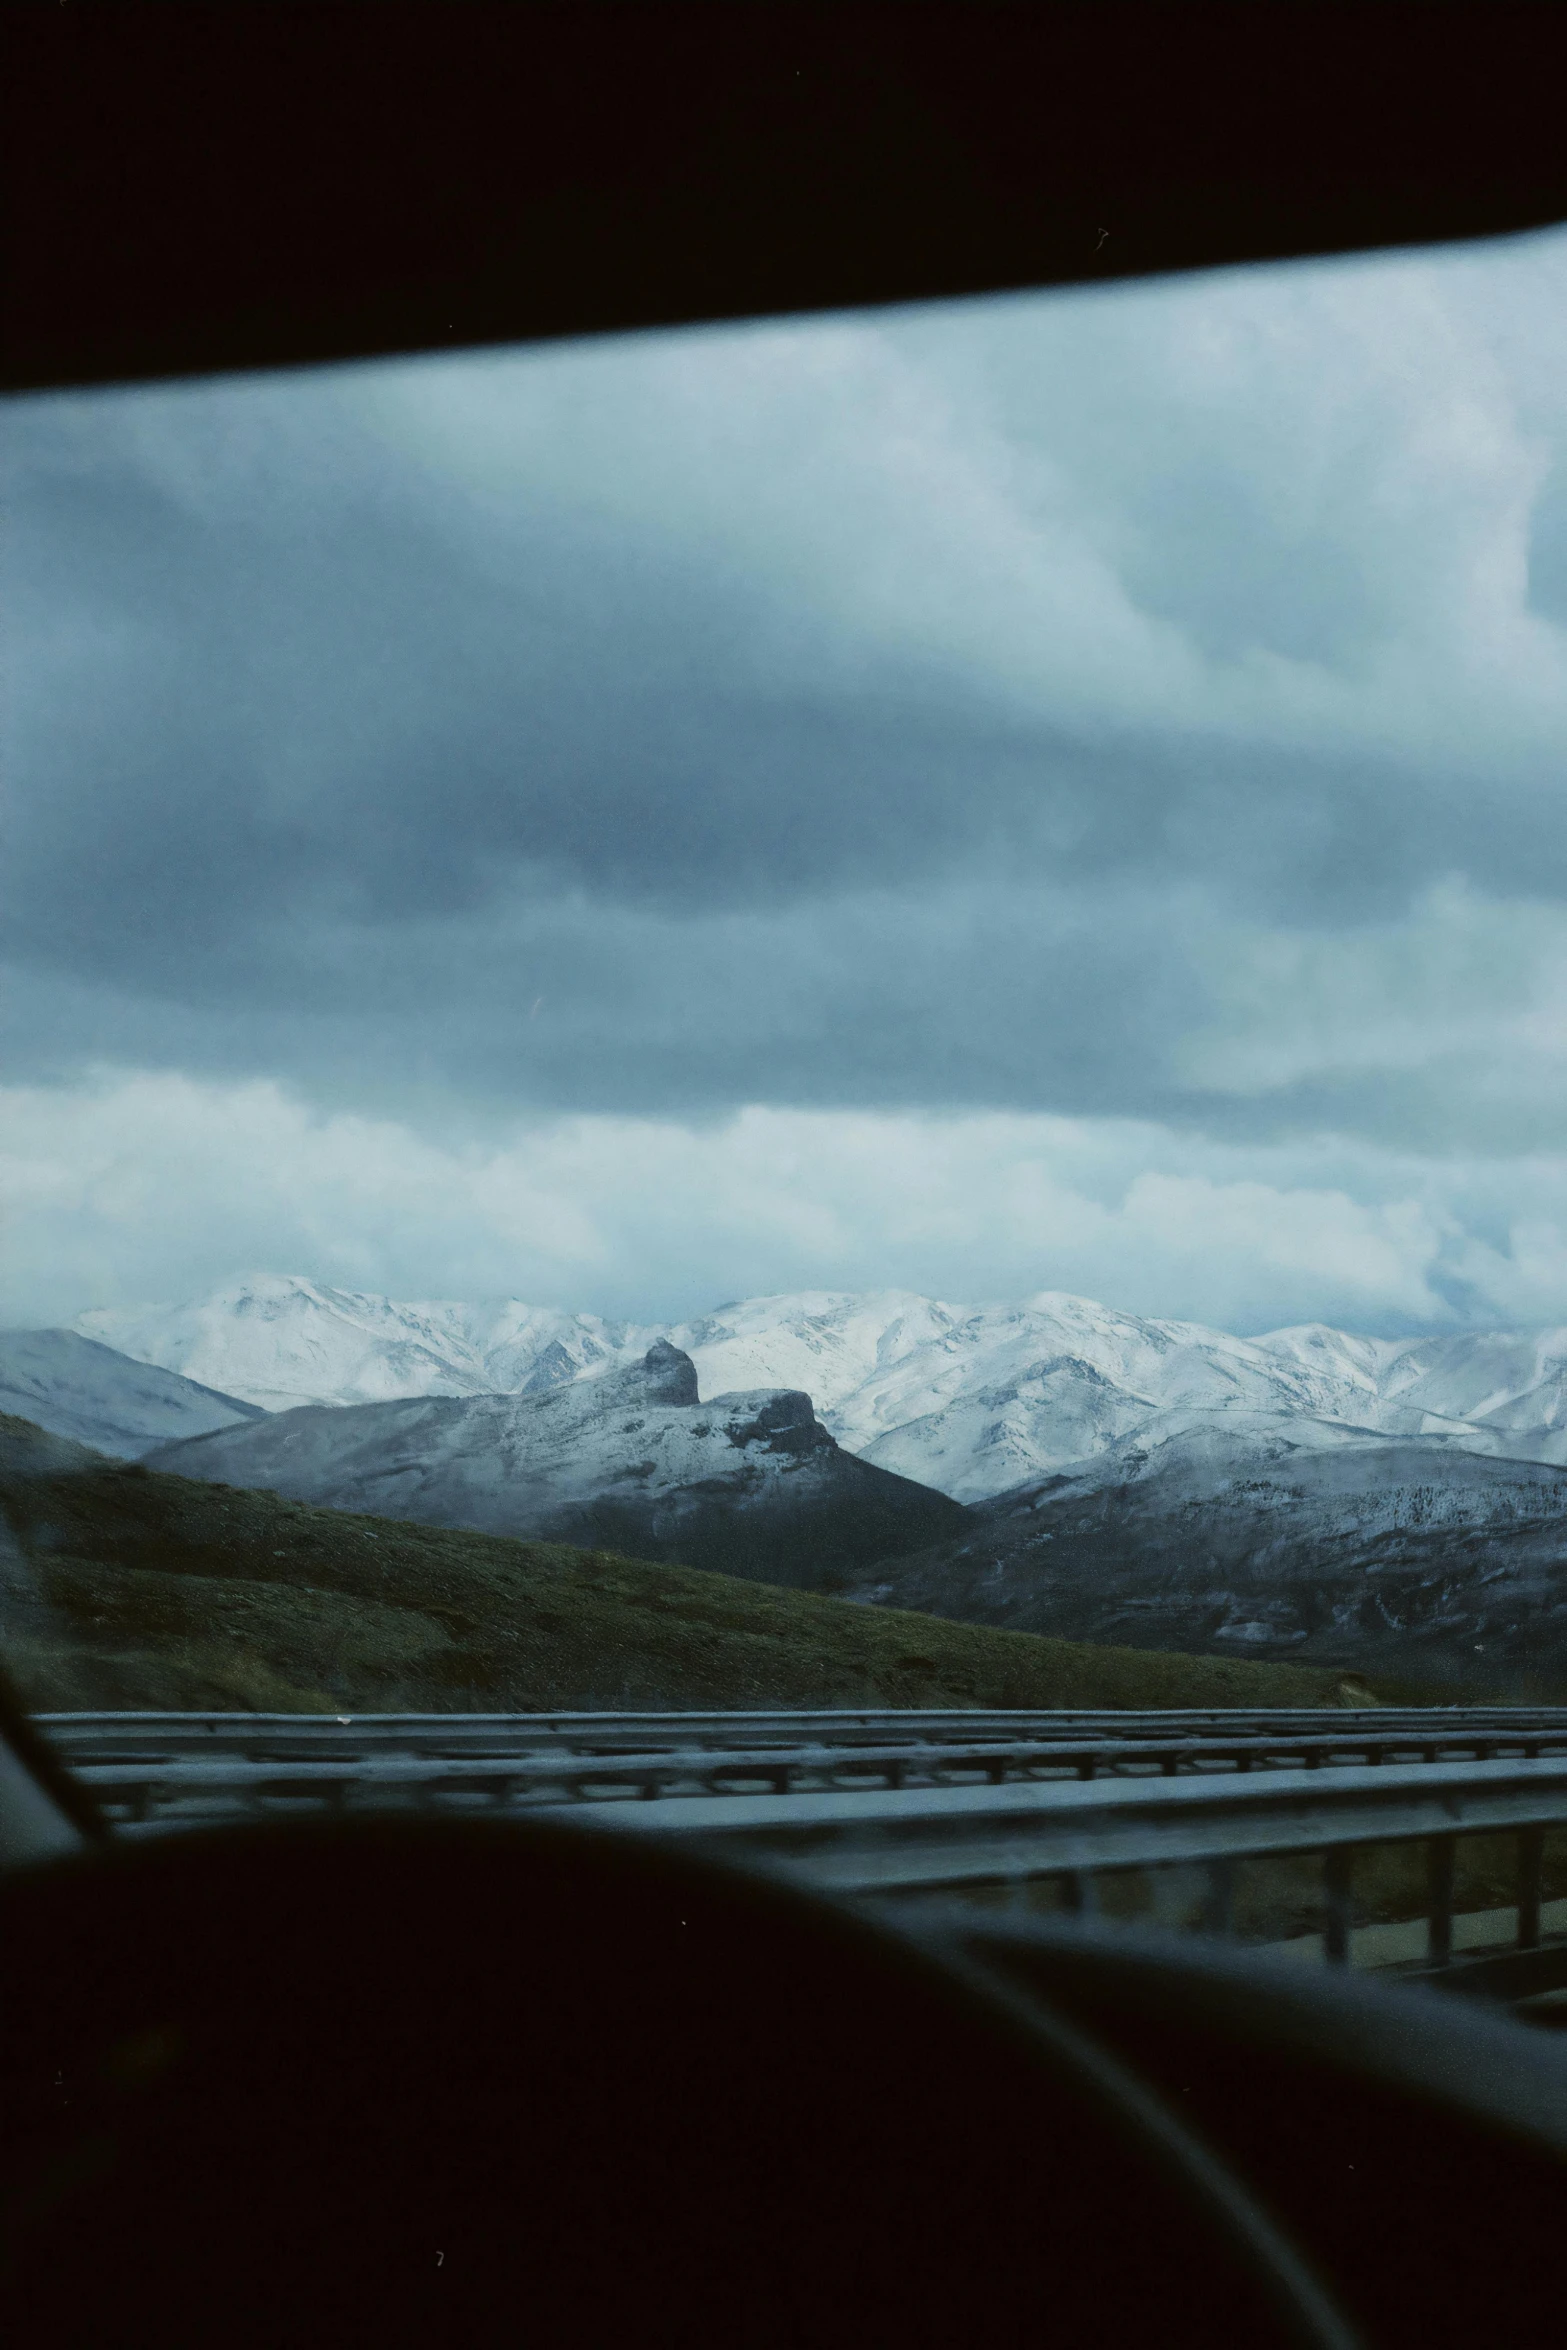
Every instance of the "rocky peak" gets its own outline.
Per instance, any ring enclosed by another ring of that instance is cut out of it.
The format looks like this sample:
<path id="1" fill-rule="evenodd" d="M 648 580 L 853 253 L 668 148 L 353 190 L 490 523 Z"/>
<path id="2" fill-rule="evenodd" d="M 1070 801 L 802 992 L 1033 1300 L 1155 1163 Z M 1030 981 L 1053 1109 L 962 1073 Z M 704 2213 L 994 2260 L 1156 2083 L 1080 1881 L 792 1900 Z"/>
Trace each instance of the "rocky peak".
<path id="1" fill-rule="evenodd" d="M 693 1407 L 699 1400 L 697 1371 L 690 1356 L 667 1341 L 659 1340 L 652 1345 L 631 1375 L 635 1379 L 642 1399 L 650 1403 Z"/>
<path id="2" fill-rule="evenodd" d="M 738 1398 L 726 1428 L 732 1442 L 741 1447 L 751 1442 L 763 1442 L 771 1452 L 809 1453 L 823 1447 L 836 1449 L 832 1436 L 816 1419 L 811 1397 L 802 1391 L 784 1390 L 768 1394 Z"/>

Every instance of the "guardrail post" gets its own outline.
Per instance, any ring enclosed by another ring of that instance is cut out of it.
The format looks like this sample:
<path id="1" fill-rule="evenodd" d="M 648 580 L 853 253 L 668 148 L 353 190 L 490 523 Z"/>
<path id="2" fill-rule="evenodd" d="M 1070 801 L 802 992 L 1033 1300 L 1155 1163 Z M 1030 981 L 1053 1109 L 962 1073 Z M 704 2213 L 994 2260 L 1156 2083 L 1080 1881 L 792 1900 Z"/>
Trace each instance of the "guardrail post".
<path id="1" fill-rule="evenodd" d="M 1233 1929 L 1235 1862 L 1227 1856 L 1211 1860 L 1206 1866 L 1206 1892 L 1203 1905 L 1202 1920 L 1204 1930 L 1215 1935 L 1229 1935 Z"/>
<path id="2" fill-rule="evenodd" d="M 1070 1913 L 1081 1915 L 1093 1915 L 1098 1909 L 1097 1888 L 1091 1871 L 1071 1870 L 1063 1873 L 1062 1882 L 1065 1906 Z"/>
<path id="3" fill-rule="evenodd" d="M 1545 1831 L 1542 1826 L 1529 1826 L 1518 1832 L 1517 1867 L 1518 1947 L 1536 1948 L 1540 1940 L 1540 1915 Z"/>
<path id="4" fill-rule="evenodd" d="M 1324 1852 L 1325 1928 L 1325 1958 L 1330 1964 L 1348 1964 L 1351 1921 L 1351 1885 L 1353 1847 L 1335 1845 Z"/>
<path id="5" fill-rule="evenodd" d="M 1453 1900 L 1457 1838 L 1449 1834 L 1430 1838 L 1428 1849 L 1429 1908 L 1428 1913 L 1428 1955 L 1431 1965 L 1444 1966 L 1450 1963 L 1452 1952 Z"/>

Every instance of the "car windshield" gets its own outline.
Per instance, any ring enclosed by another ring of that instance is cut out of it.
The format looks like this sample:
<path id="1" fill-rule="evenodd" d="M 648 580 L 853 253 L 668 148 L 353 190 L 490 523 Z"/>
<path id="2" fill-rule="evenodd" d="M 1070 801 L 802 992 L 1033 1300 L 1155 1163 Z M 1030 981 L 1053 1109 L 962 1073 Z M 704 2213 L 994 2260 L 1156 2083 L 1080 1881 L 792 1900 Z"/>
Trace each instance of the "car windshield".
<path id="1" fill-rule="evenodd" d="M 1567 234 L 912 308 L 18 400 L 5 422 L 8 846 L 1 1652 L 39 1714 L 285 1717 L 1266 1708 L 1567 1699 L 1567 820 Z"/>

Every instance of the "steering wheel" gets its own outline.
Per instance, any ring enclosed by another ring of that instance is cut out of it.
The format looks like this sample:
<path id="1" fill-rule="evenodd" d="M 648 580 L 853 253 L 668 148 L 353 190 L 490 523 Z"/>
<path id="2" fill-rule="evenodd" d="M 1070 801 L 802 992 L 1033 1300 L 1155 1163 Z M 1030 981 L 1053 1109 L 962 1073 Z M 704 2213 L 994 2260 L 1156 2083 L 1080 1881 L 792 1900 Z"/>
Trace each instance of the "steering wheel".
<path id="1" fill-rule="evenodd" d="M 736 2345 L 935 2344 L 1344 2346 L 1353 2338 L 1304 2263 L 1232 2172 L 1118 2062 L 1040 2003 L 804 1893 L 591 1828 L 385 1820 L 175 1837 L 17 1871 L 0 1885 L 0 2112 L 7 2337 L 22 2344 L 363 2342 Z"/>

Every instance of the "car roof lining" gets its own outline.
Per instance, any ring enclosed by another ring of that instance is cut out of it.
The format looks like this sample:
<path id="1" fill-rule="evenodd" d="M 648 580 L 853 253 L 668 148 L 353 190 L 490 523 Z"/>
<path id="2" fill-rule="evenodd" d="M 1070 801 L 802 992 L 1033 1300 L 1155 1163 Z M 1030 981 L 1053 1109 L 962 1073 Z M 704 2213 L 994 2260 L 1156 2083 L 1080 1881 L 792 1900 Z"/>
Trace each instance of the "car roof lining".
<path id="1" fill-rule="evenodd" d="M 1120 280 L 1169 272 L 1526 232 L 1567 218 L 1567 151 L 1557 117 L 1567 38 L 1560 10 L 1522 0 L 1476 5 L 1157 4 L 1122 0 L 1051 6 L 527 6 L 239 0 L 126 9 L 109 0 L 5 11 L 6 385 L 13 391 L 272 367 Z"/>

